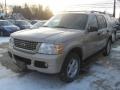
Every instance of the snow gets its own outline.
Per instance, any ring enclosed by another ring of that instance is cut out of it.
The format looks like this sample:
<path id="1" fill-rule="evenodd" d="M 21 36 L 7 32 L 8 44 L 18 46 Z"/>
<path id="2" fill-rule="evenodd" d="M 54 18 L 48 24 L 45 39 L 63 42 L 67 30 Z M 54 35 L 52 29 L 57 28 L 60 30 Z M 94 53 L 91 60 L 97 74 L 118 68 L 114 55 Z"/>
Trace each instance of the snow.
<path id="1" fill-rule="evenodd" d="M 19 74 L 12 71 L 13 70 L 8 69 L 5 67 L 1 65 L 1 62 L 0 65 L 0 79 L 7 77 L 9 77 L 14 76 Z M 2 90 L 1 88 L 0 90 Z"/>
<path id="2" fill-rule="evenodd" d="M 7 89 L 16 90 L 119 90 L 120 88 L 120 73 L 117 69 L 113 68 L 111 68 L 107 67 L 107 64 L 111 64 L 106 61 L 106 65 L 101 65 L 102 61 L 99 61 L 93 65 L 90 69 L 89 73 L 81 75 L 78 79 L 71 83 L 67 84 L 66 84 L 60 81 L 57 76 L 53 75 L 50 75 L 42 74 L 38 72 L 31 71 L 27 73 L 19 73 L 18 75 L 10 77 L 11 78 L 6 78 L 0 79 L 0 90 L 9 90 Z M 101 60 L 105 60 L 104 59 L 103 57 L 99 59 L 101 59 Z M 108 66 L 112 67 L 111 65 Z M 7 88 L 6 86 L 7 84 Z M 117 88 L 116 86 L 117 84 Z"/>
<path id="3" fill-rule="evenodd" d="M 109 88 L 113 88 L 113 90 L 117 89 L 113 86 L 117 83 L 115 82 L 119 82 L 120 79 L 119 74 L 120 76 L 120 72 L 119 72 L 115 70 L 108 70 L 108 69 L 103 67 L 103 68 L 97 65 L 94 65 L 91 69 L 91 70 L 93 73 L 93 74 L 79 78 L 75 81 L 69 84 L 66 84 L 60 81 L 56 76 L 52 76 L 46 75 L 36 72 L 32 72 L 21 75 L 18 75 L 14 77 L 2 79 L 0 81 L 0 90 L 10 90 L 8 89 L 15 90 L 96 90 L 95 88 L 99 88 L 98 90 L 112 90 Z M 102 87 L 99 86 L 102 84 Z M 112 77 L 113 79 L 111 79 Z M 114 81 L 112 80 L 114 79 Z M 7 88 L 6 86 L 7 84 Z M 104 83 L 101 83 L 102 82 Z M 108 89 L 105 89 L 106 88 Z"/>
<path id="4" fill-rule="evenodd" d="M 4 49 L 0 48 L 0 53 L 4 53 L 7 52 L 7 49 Z"/>
<path id="5" fill-rule="evenodd" d="M 4 56 L 0 54 L 0 57 L 2 57 Z"/>
<path id="6" fill-rule="evenodd" d="M 2 53 L 8 52 L 7 51 L 7 49 L 4 49 L 0 48 L 0 57 L 3 57 Z"/>
<path id="7" fill-rule="evenodd" d="M 11 37 L 0 37 L 0 44 L 4 43 L 8 43 L 10 38 Z"/>
<path id="8" fill-rule="evenodd" d="M 119 51 L 120 53 L 120 46 L 119 46 L 115 48 L 112 48 L 112 50 Z"/>
<path id="9" fill-rule="evenodd" d="M 65 84 L 59 81 L 57 78 L 43 75 L 38 74 L 40 73 L 32 72 L 34 73 L 27 74 L 23 77 L 19 77 L 19 76 L 11 78 L 4 79 L 0 80 L 0 86 L 1 90 L 6 90 L 10 89 L 15 90 L 28 90 L 26 89 L 31 90 L 74 90 L 72 89 L 76 90 L 80 89 L 85 90 L 89 90 L 89 82 L 85 82 L 88 81 L 90 81 L 88 80 L 93 78 L 89 78 L 84 81 L 81 81 L 81 83 L 75 82 L 74 82 L 70 84 Z M 85 85 L 87 86 L 85 89 Z M 7 87 L 5 86 L 6 84 L 7 86 Z"/>

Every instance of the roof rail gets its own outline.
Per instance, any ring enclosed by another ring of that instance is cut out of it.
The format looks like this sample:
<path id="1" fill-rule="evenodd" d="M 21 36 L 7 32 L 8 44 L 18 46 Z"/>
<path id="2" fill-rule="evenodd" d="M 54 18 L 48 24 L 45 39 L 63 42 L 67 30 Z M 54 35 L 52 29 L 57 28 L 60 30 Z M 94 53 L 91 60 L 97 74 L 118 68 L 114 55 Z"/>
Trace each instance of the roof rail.
<path id="1" fill-rule="evenodd" d="M 97 11 L 91 11 L 91 13 L 98 13 L 105 14 L 109 14 L 107 13 L 104 11 L 105 12 Z"/>
<path id="2" fill-rule="evenodd" d="M 91 11 L 62 11 L 65 12 L 88 12 L 93 13 L 97 13 L 108 14 L 104 11 L 105 12 L 97 11 L 93 11 L 95 10 Z"/>
<path id="3" fill-rule="evenodd" d="M 64 12 L 91 12 L 89 11 L 61 11 Z"/>
<path id="4" fill-rule="evenodd" d="M 61 11 L 64 12 L 81 12 L 92 13 L 105 14 L 112 16 L 112 14 L 108 13 L 105 11 L 104 12 L 100 11 L 94 11 L 96 10 L 88 11 L 76 11 L 72 10 L 74 11 Z"/>

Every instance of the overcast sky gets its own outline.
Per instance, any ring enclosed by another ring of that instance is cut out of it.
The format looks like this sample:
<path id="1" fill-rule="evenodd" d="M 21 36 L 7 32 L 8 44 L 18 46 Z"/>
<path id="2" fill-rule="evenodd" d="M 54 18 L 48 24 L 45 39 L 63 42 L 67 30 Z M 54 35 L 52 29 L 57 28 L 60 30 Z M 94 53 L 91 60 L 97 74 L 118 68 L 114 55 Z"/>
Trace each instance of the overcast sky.
<path id="1" fill-rule="evenodd" d="M 113 5 L 112 6 L 113 0 L 6 0 L 8 6 L 9 5 L 23 5 L 24 3 L 31 4 L 41 4 L 45 6 L 48 6 L 46 5 L 50 6 L 50 7 L 53 11 L 54 13 L 58 13 L 60 11 L 67 9 L 77 9 L 80 10 L 78 9 L 87 10 L 89 9 L 92 10 L 96 9 L 94 10 L 106 11 L 112 13 L 113 9 L 112 7 Z M 96 4 L 103 3 L 111 3 L 111 6 L 108 6 L 112 8 L 104 8 L 105 6 L 106 5 L 102 6 L 104 5 L 99 5 L 103 8 L 96 8 L 89 6 L 81 6 L 83 7 L 79 6 L 76 7 L 76 5 L 82 4 L 86 5 L 84 4 L 94 4 L 98 3 Z M 120 10 L 117 10 L 117 15 L 118 17 L 119 13 Z M 4 3 L 5 0 L 0 0 L 0 2 Z"/>
<path id="2" fill-rule="evenodd" d="M 41 3 L 45 4 L 45 3 L 49 4 L 53 4 L 54 1 L 56 3 L 59 4 L 65 3 L 70 5 L 70 4 L 83 3 L 81 4 L 86 3 L 93 3 L 106 2 L 110 2 L 114 0 L 6 0 L 9 4 L 16 4 L 14 5 L 18 4 L 29 3 Z M 5 0 L 0 0 L 0 1 L 4 2 Z"/>

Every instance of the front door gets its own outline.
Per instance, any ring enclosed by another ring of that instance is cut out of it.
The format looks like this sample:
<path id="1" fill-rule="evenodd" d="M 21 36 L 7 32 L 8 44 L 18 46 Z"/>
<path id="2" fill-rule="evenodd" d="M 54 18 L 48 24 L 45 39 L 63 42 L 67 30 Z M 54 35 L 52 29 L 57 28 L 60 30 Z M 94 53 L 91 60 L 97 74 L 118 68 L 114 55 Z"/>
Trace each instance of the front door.
<path id="1" fill-rule="evenodd" d="M 84 53 L 86 57 L 85 58 L 90 56 L 94 54 L 95 52 L 96 54 L 97 49 L 97 45 L 99 42 L 99 38 L 98 31 L 94 31 L 90 32 L 88 31 L 85 35 L 84 39 L 84 43 L 85 51 Z M 88 20 L 87 30 L 89 27 L 94 27 L 98 28 L 98 25 L 97 20 L 95 15 L 92 15 Z"/>

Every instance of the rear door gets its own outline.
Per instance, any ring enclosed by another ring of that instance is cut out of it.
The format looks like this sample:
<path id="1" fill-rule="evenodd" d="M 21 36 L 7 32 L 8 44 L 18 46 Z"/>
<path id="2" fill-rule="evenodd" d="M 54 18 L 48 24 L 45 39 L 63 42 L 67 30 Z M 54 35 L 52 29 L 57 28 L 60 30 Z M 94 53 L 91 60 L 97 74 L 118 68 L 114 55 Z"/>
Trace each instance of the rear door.
<path id="1" fill-rule="evenodd" d="M 93 55 L 95 52 L 96 54 L 97 48 L 97 43 L 99 43 L 99 40 L 98 31 L 92 31 L 94 32 L 90 32 L 86 33 L 84 40 L 84 44 L 86 49 L 85 51 L 87 51 L 85 53 L 86 57 Z M 98 25 L 97 20 L 95 15 L 91 15 L 88 21 L 87 30 L 91 27 L 95 27 L 98 28 Z"/>
<path id="2" fill-rule="evenodd" d="M 102 15 L 97 15 L 96 18 L 97 16 L 98 26 L 98 31 L 99 43 L 98 41 L 97 46 L 98 50 L 99 50 L 105 47 L 107 38 L 108 34 L 107 36 L 108 32 L 107 23 L 105 17 Z"/>

